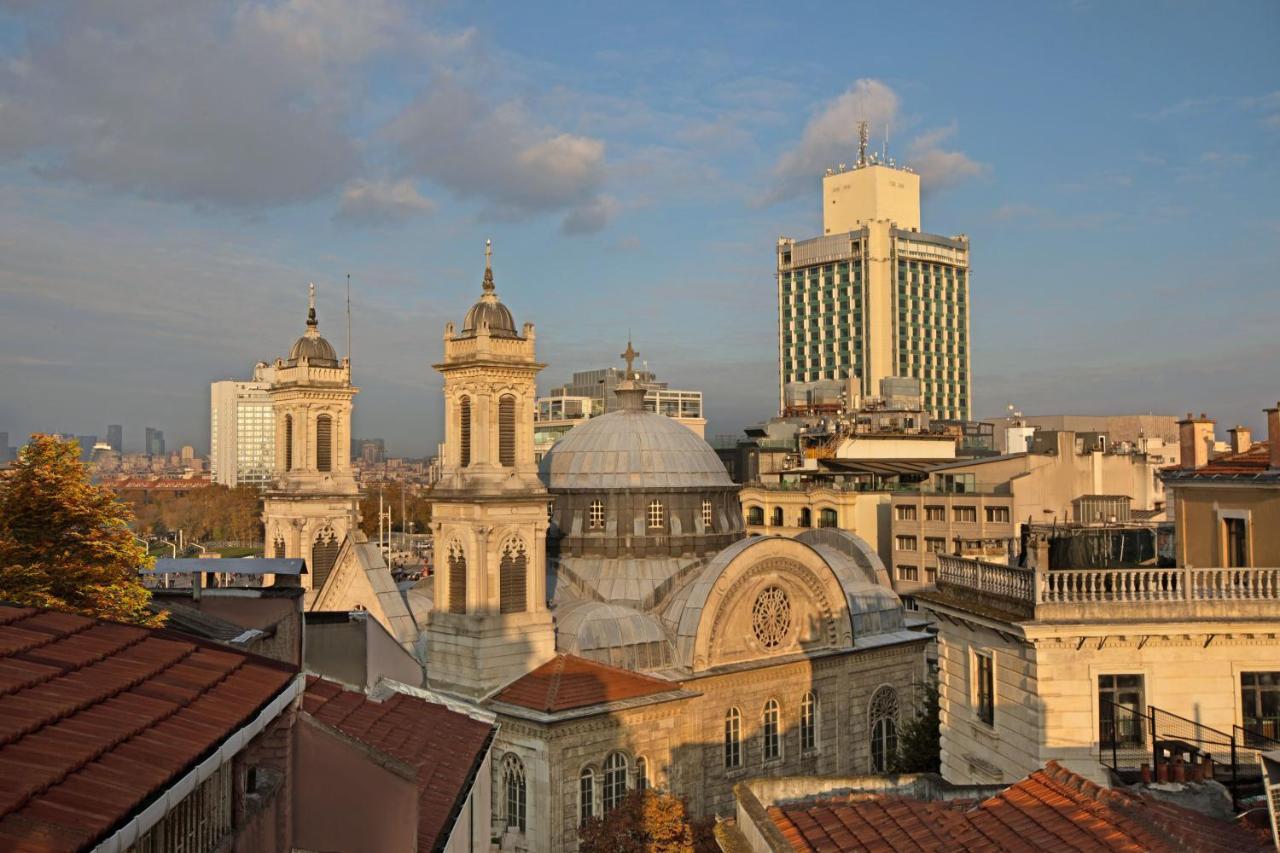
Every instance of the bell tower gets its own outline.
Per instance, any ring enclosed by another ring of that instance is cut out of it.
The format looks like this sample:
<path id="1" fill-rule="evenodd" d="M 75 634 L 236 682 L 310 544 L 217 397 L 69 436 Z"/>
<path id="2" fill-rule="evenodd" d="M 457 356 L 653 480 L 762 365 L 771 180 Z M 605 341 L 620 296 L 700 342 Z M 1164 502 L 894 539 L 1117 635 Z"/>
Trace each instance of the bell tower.
<path id="1" fill-rule="evenodd" d="M 497 298 L 491 260 L 491 245 L 487 242 L 482 295 L 466 315 L 460 332 L 449 322 L 444 331 L 444 361 L 433 366 L 444 378 L 445 438 L 440 481 L 434 490 L 432 511 L 435 555 L 434 604 L 428 623 L 428 678 L 432 686 L 474 697 L 485 696 L 554 656 L 554 629 L 546 598 L 546 542 L 549 495 L 538 478 L 533 445 L 533 416 L 536 398 L 535 378 L 544 365 L 536 361 L 534 326 L 527 322 L 518 333 L 510 311 Z"/>
<path id="2" fill-rule="evenodd" d="M 306 330 L 293 346 L 287 359 L 277 359 L 273 367 L 274 377 L 269 390 L 275 423 L 275 466 L 273 486 L 265 494 L 263 515 L 267 557 L 304 558 L 309 573 L 302 578 L 310 600 L 324 583 L 333 568 L 343 541 L 358 527 L 359 490 L 350 467 L 351 416 L 354 396 L 359 390 L 351 384 L 350 358 L 339 359 L 330 343 L 319 334 L 315 303 L 315 286 L 310 286 Z"/>

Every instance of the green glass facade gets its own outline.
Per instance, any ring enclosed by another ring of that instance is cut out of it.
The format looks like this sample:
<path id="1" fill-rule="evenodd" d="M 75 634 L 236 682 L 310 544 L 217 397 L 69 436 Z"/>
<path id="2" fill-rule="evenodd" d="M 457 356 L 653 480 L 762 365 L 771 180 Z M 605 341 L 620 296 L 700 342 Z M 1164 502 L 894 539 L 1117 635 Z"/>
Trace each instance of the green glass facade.
<path id="1" fill-rule="evenodd" d="M 786 382 L 802 382 L 842 378 L 863 373 L 864 307 L 865 302 L 864 277 L 861 263 L 855 260 L 824 264 L 779 273 L 779 285 L 782 368 Z"/>

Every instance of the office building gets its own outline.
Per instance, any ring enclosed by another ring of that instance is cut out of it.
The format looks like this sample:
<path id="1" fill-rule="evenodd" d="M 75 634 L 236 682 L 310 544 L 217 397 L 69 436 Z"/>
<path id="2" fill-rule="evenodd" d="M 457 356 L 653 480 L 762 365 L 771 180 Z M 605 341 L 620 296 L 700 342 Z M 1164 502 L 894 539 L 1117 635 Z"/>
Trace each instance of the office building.
<path id="1" fill-rule="evenodd" d="M 165 454 L 165 447 L 163 431 L 152 427 L 145 427 L 145 454 L 152 457 L 163 457 Z"/>
<path id="2" fill-rule="evenodd" d="M 246 381 L 227 380 L 211 383 L 210 464 L 212 478 L 215 483 L 231 487 L 242 485 L 264 486 L 271 480 L 274 461 L 275 435 L 273 408 L 268 391 L 274 370 L 270 366 L 261 363 L 255 367 L 253 379 Z"/>
<path id="3" fill-rule="evenodd" d="M 123 426 L 119 424 L 108 425 L 107 436 L 107 444 L 118 453 L 123 453 Z"/>
<path id="4" fill-rule="evenodd" d="M 0 431 L 0 463 L 8 462 L 10 458 L 9 447 L 9 433 L 6 431 Z"/>
<path id="5" fill-rule="evenodd" d="M 94 446 L 97 444 L 97 435 L 79 435 L 75 436 L 80 448 L 80 461 L 85 462 L 90 460 Z"/>
<path id="6" fill-rule="evenodd" d="M 866 151 L 866 125 L 855 165 L 830 169 L 823 180 L 823 235 L 808 240 L 778 239 L 777 270 L 780 411 L 786 407 L 784 388 L 789 384 L 856 378 L 863 394 L 874 395 L 882 378 L 900 376 L 920 379 L 925 408 L 938 419 L 969 420 L 971 409 L 969 335 L 969 242 L 966 236 L 947 237 L 921 232 L 919 174 Z"/>

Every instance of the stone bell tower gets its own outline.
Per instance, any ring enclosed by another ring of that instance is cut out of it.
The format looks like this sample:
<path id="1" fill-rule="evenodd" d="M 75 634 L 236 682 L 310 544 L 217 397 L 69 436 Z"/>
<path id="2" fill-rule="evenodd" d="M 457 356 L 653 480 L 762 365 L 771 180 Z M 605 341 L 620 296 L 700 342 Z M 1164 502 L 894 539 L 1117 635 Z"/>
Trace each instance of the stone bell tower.
<path id="1" fill-rule="evenodd" d="M 343 541 L 357 528 L 359 493 L 350 465 L 351 418 L 354 396 L 359 390 L 351 384 L 350 358 L 338 359 L 335 350 L 319 332 L 315 306 L 315 287 L 311 284 L 305 334 L 295 342 L 287 359 L 276 359 L 270 392 L 275 423 L 275 468 L 273 485 L 265 495 L 263 516 L 267 557 L 304 558 L 309 574 L 302 576 L 310 598 L 320 589 L 333 568 Z"/>
<path id="2" fill-rule="evenodd" d="M 536 361 L 534 325 L 526 323 L 518 333 L 511 313 L 496 295 L 491 260 L 491 246 L 487 243 L 482 295 L 465 317 L 460 333 L 449 322 L 444 331 L 444 361 L 433 366 L 444 378 L 445 438 L 440 480 L 433 492 L 432 511 L 435 555 L 434 604 L 428 623 L 428 679 L 432 686 L 475 697 L 484 696 L 554 656 L 554 629 L 546 598 L 546 542 L 549 496 L 538 478 L 533 446 L 533 417 L 536 395 L 535 379 L 544 365 Z"/>

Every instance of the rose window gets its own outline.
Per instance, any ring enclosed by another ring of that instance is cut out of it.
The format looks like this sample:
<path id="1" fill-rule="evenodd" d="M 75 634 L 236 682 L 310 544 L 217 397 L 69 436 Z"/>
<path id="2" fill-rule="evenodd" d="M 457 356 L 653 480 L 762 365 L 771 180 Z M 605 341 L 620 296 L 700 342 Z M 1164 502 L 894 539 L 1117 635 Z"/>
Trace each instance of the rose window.
<path id="1" fill-rule="evenodd" d="M 752 621 L 754 633 L 758 641 L 768 649 L 774 649 L 781 645 L 790 628 L 791 610 L 789 598 L 783 590 L 775 586 L 769 586 L 758 595 L 752 609 Z"/>

